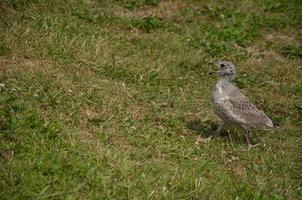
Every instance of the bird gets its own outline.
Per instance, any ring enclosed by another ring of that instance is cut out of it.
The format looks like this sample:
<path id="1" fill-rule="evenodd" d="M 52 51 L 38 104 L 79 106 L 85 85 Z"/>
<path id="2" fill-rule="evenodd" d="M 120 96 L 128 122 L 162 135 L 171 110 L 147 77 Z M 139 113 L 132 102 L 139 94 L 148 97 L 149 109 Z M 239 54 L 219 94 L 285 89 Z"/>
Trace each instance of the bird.
<path id="1" fill-rule="evenodd" d="M 214 88 L 211 98 L 211 103 L 214 113 L 220 117 L 222 121 L 222 124 L 218 126 L 217 130 L 213 134 L 214 137 L 219 135 L 225 125 L 234 125 L 242 129 L 248 146 L 248 150 L 252 148 L 257 145 L 251 145 L 248 134 L 253 129 L 273 128 L 274 126 L 272 120 L 262 111 L 257 108 L 233 83 L 233 81 L 236 75 L 236 68 L 234 64 L 228 61 L 218 61 L 213 63 L 218 69 L 218 73 L 219 79 Z"/>

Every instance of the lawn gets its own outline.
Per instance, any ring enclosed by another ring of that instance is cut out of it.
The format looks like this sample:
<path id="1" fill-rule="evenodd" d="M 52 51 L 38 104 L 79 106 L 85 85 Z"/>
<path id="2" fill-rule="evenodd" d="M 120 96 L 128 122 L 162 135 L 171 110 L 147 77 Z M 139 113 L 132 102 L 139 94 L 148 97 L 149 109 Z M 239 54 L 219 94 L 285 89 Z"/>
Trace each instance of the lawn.
<path id="1" fill-rule="evenodd" d="M 302 3 L 298 0 L 236 0 L 230 1 L 172 0 L 1 0 L 0 7 L 0 200 L 25 199 L 196 199 L 200 200 L 223 199 L 251 200 L 274 199 L 301 199 L 302 193 L 302 52 Z M 206 140 L 221 122 L 211 109 L 210 95 L 218 78 L 211 63 L 218 60 L 230 60 L 237 66 L 238 75 L 234 82 L 255 104 L 272 118 L 276 128 L 266 131 L 254 131 L 250 136 L 252 142 L 262 144 L 248 152 L 242 132 L 236 129 L 225 129 L 221 137 Z M 232 138 L 228 138 L 228 130 Z"/>

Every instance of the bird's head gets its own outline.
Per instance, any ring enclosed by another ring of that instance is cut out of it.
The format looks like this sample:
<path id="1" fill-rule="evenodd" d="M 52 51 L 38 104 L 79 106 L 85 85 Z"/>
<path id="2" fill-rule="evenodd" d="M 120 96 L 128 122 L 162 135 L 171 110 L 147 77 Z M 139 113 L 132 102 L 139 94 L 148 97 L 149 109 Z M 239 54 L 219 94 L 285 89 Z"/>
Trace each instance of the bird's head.
<path id="1" fill-rule="evenodd" d="M 230 63 L 232 62 L 226 61 L 216 61 L 218 62 L 214 62 L 215 66 L 219 67 L 218 68 L 218 73 L 220 78 L 228 80 L 228 81 L 232 81 L 234 78 L 236 73 L 236 69 L 234 65 L 234 64 Z"/>

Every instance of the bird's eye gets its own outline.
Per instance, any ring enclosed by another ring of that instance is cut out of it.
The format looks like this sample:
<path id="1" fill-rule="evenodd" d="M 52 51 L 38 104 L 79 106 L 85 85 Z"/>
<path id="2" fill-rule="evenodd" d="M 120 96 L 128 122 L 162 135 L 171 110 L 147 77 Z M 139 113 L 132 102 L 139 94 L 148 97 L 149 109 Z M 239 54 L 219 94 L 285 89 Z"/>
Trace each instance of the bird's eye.
<path id="1" fill-rule="evenodd" d="M 220 64 L 221 69 L 222 68 L 225 68 L 225 64 L 221 63 L 223 64 Z"/>

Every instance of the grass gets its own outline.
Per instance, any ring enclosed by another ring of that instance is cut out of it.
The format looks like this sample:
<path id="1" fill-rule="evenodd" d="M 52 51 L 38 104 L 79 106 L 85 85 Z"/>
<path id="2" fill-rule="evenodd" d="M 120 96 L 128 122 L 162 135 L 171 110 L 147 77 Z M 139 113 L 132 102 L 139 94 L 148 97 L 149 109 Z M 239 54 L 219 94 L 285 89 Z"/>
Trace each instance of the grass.
<path id="1" fill-rule="evenodd" d="M 165 0 L 79 1 L 5 0 L 0 3 L 0 152 L 0 199 L 254 199 L 300 199 L 302 194 L 301 181 L 302 126 L 301 55 L 301 4 L 298 0 L 229 1 Z M 222 137 L 208 141 L 203 140 L 221 123 L 211 110 L 209 98 L 217 77 L 212 72 L 211 62 L 222 59 L 231 60 L 237 65 L 239 73 L 235 82 L 254 103 L 268 114 L 279 127 L 271 131 L 255 131 L 251 136 L 253 143 L 262 142 L 261 146 L 247 152 L 242 135 L 237 129 L 231 130 L 232 142 L 227 138 L 226 129 Z"/>

